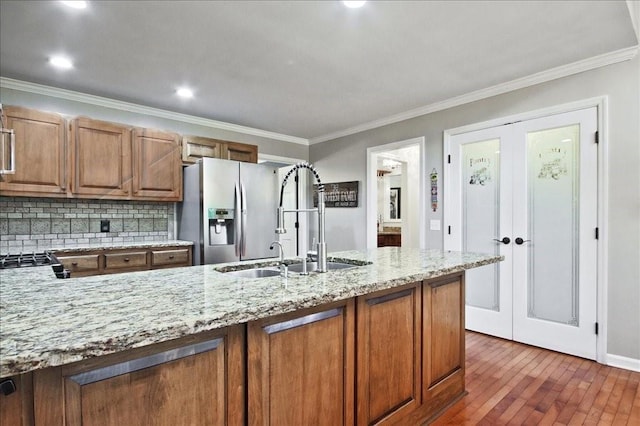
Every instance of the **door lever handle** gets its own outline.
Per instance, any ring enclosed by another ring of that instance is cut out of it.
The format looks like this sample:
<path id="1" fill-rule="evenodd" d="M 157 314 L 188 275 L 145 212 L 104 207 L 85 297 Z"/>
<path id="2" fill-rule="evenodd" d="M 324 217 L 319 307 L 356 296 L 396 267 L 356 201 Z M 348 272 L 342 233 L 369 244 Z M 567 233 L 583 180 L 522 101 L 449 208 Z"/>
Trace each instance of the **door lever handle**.
<path id="1" fill-rule="evenodd" d="M 510 243 L 511 242 L 510 238 L 506 237 L 504 237 L 500 240 L 498 239 L 494 239 L 494 241 L 504 243 L 502 244 L 506 244 L 505 245 Z"/>
<path id="2" fill-rule="evenodd" d="M 525 240 L 520 237 L 518 237 L 515 239 L 515 243 L 518 245 L 522 245 L 525 242 L 529 242 L 532 240 Z"/>

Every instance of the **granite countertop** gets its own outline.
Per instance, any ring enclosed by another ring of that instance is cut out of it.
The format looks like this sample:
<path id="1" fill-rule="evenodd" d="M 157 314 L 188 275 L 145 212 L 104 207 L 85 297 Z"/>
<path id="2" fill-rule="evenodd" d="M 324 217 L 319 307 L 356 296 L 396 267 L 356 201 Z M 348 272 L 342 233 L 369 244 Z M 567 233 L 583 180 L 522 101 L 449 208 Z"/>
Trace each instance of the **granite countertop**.
<path id="1" fill-rule="evenodd" d="M 229 276 L 214 270 L 219 268 L 235 269 L 246 266 L 247 262 L 222 265 L 208 265 L 56 280 L 50 266 L 0 270 L 0 377 L 4 377 L 161 342 L 193 334 L 357 296 L 500 261 L 502 257 L 493 255 L 387 247 L 366 251 L 349 251 L 330 254 L 329 260 L 347 260 L 370 264 L 356 268 L 311 274 L 305 277 L 291 272 L 288 278 L 276 277 L 252 279 Z M 272 260 L 257 263 L 274 264 Z"/>
<path id="2" fill-rule="evenodd" d="M 60 247 L 55 246 L 47 248 L 47 250 L 57 253 L 77 252 L 98 250 L 101 249 L 105 250 L 124 249 L 133 249 L 154 247 L 193 246 L 193 241 L 169 240 L 157 240 L 159 241 L 139 242 L 128 242 L 106 243 L 67 245 Z"/>
<path id="3" fill-rule="evenodd" d="M 45 251 L 50 251 L 59 254 L 73 252 L 78 252 L 100 250 L 135 249 L 154 247 L 167 247 L 180 246 L 188 247 L 194 245 L 193 241 L 171 240 L 154 240 L 156 241 L 132 242 L 120 242 L 85 244 L 68 244 L 61 246 L 38 245 L 35 249 L 28 251 L 34 251 L 38 252 Z M 2 249 L 6 251 L 0 252 L 0 256 L 2 256 L 10 253 L 15 254 L 12 250 Z"/>

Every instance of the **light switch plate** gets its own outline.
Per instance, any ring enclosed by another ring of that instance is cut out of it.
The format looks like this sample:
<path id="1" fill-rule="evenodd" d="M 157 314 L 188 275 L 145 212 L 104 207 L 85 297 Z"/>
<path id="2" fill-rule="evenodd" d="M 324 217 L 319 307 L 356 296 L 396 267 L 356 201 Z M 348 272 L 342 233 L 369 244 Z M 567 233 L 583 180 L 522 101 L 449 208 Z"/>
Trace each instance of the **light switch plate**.
<path id="1" fill-rule="evenodd" d="M 440 231 L 441 229 L 441 224 L 440 220 L 430 220 L 430 230 L 435 231 Z"/>

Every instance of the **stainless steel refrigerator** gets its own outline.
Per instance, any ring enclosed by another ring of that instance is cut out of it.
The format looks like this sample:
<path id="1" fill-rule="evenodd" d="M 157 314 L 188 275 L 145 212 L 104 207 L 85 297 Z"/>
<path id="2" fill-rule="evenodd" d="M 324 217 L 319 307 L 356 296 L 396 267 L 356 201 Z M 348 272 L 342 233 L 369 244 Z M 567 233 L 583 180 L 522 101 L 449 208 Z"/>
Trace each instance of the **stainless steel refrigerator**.
<path id="1" fill-rule="evenodd" d="M 184 169 L 184 183 L 183 202 L 178 205 L 178 239 L 194 242 L 194 265 L 209 264 L 274 257 L 278 255 L 277 250 L 270 250 L 270 243 L 278 238 L 275 232 L 276 226 L 278 195 L 278 168 L 270 166 L 209 158 L 203 158 L 201 161 Z"/>

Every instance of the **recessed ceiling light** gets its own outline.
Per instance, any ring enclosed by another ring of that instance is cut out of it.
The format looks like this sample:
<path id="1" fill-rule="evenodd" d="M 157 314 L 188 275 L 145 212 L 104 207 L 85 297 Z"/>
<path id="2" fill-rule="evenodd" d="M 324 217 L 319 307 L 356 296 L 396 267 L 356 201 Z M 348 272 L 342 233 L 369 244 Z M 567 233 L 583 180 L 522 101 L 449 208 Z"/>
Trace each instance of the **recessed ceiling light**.
<path id="1" fill-rule="evenodd" d="M 73 68 L 73 66 L 72 62 L 68 58 L 61 56 L 54 56 L 49 59 L 49 63 L 57 68 L 64 69 L 68 69 Z"/>
<path id="2" fill-rule="evenodd" d="M 85 1 L 62 1 L 60 2 L 70 7 L 77 9 L 85 9 L 87 6 L 87 2 Z"/>
<path id="3" fill-rule="evenodd" d="M 194 95 L 192 90 L 182 87 L 184 88 L 179 88 L 176 90 L 176 94 L 181 97 L 184 98 L 192 98 L 193 96 Z"/>
<path id="4" fill-rule="evenodd" d="M 351 8 L 359 8 L 363 6 L 366 2 L 366 0 L 362 1 L 344 1 L 342 2 L 346 7 Z"/>

